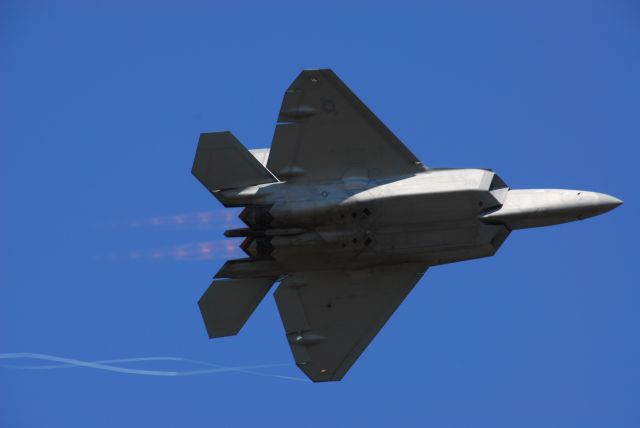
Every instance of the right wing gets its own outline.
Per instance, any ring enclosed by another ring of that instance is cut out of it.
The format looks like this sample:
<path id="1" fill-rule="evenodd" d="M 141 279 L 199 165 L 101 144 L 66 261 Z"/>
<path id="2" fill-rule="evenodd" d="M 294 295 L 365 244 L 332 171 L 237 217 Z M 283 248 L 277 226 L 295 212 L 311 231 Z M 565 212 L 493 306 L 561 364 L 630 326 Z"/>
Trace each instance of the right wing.
<path id="1" fill-rule="evenodd" d="M 424 265 L 404 264 L 377 267 L 364 271 L 319 271 L 295 273 L 284 279 L 275 294 L 277 304 L 291 349 L 298 366 L 314 382 L 340 380 L 346 373 L 418 281 L 426 270 Z"/>
<path id="2" fill-rule="evenodd" d="M 423 172 L 426 168 L 403 144 L 354 94 L 331 70 L 304 70 L 290 86 L 284 96 L 267 165 L 268 169 L 281 179 L 301 181 L 328 180 L 338 180 L 347 176 L 364 176 L 373 179 Z"/>

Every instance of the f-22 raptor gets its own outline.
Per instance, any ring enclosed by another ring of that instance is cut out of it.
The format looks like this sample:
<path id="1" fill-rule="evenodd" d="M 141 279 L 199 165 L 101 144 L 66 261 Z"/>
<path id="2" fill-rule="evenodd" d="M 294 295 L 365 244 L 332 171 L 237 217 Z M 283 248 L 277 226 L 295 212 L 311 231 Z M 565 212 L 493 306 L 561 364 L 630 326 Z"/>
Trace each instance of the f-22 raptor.
<path id="1" fill-rule="evenodd" d="M 273 284 L 280 282 L 274 296 L 296 364 L 313 382 L 340 381 L 429 267 L 494 255 L 512 230 L 558 224 L 603 214 L 623 203 L 610 195 L 585 191 L 548 189 L 512 190 L 494 171 L 483 169 L 427 168 L 349 89 L 330 69 L 304 70 L 286 90 L 270 149 L 247 150 L 230 132 L 201 133 L 191 173 L 226 207 L 245 207 L 239 217 L 248 227 L 224 231 L 226 237 L 246 237 L 240 246 L 248 257 L 225 262 L 198 303 L 210 338 L 236 335 Z"/>

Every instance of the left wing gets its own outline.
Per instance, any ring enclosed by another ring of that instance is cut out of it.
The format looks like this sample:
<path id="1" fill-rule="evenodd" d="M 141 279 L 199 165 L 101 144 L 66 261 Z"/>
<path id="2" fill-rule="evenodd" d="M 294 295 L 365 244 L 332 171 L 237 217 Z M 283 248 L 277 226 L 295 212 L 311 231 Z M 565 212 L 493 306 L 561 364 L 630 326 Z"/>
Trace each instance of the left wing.
<path id="1" fill-rule="evenodd" d="M 426 270 L 424 265 L 404 264 L 377 267 L 364 271 L 319 271 L 295 273 L 284 279 L 275 294 L 277 304 L 296 363 L 313 382 L 340 380 L 346 373 L 418 281 Z"/>

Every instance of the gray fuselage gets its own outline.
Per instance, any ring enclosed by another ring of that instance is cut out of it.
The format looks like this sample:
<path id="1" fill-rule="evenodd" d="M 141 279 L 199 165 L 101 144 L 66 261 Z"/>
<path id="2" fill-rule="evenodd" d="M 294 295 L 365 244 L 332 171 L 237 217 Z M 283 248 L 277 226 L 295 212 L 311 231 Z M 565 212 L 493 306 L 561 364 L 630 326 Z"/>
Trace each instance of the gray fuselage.
<path id="1" fill-rule="evenodd" d="M 248 236 L 241 247 L 254 260 L 267 259 L 276 261 L 284 272 L 333 269 L 357 269 L 383 264 L 421 262 L 429 266 L 494 255 L 512 229 L 561 223 L 600 214 L 619 205 L 620 201 L 609 196 L 596 193 L 566 190 L 511 190 L 493 171 L 480 169 L 429 169 L 422 173 L 383 181 L 372 181 L 362 177 L 349 177 L 339 181 L 298 184 L 294 181 L 273 183 L 214 193 L 227 206 L 247 206 L 240 216 L 250 228 L 229 232 L 227 236 Z M 258 274 L 261 264 L 254 263 L 247 276 Z M 264 268 L 278 270 L 273 263 L 263 263 Z M 240 270 L 234 276 L 245 276 Z"/>

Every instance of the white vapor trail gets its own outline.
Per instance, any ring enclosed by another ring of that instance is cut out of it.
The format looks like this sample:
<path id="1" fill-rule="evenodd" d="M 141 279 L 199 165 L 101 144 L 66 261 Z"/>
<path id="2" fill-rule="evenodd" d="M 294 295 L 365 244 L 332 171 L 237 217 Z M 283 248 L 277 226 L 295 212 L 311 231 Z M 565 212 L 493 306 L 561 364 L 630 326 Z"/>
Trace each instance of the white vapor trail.
<path id="1" fill-rule="evenodd" d="M 261 376 L 306 382 L 306 379 L 261 372 L 255 370 L 288 366 L 288 364 L 275 364 L 229 367 L 219 365 L 206 362 L 178 357 L 151 357 L 104 360 L 92 362 L 38 353 L 5 353 L 0 355 L 0 360 L 21 359 L 34 359 L 53 362 L 60 364 L 22 366 L 18 365 L 0 365 L 0 367 L 27 370 L 39 370 L 62 369 L 78 367 L 83 367 L 114 372 L 128 374 L 150 376 L 162 376 L 167 377 L 188 376 L 232 372 L 238 372 Z M 135 369 L 113 365 L 118 363 L 141 362 L 148 362 L 151 361 L 177 361 L 211 367 L 207 369 L 186 371 L 175 371 Z"/>

